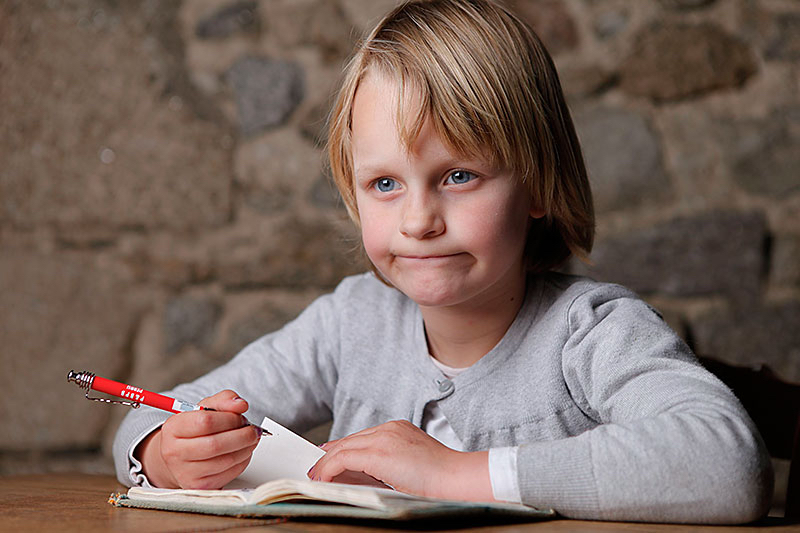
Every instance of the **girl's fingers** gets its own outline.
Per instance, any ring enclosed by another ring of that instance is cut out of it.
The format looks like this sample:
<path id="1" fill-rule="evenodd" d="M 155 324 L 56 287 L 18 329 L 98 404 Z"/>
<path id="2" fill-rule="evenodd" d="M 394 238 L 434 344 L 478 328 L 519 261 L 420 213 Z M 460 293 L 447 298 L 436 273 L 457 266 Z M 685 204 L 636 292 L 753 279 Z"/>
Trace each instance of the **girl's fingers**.
<path id="1" fill-rule="evenodd" d="M 338 444 L 344 441 L 349 441 L 357 437 L 361 437 L 369 435 L 373 435 L 377 433 L 377 428 L 380 428 L 380 426 L 375 426 L 373 427 L 367 428 L 342 438 L 329 441 L 321 445 L 320 447 L 327 452 L 332 449 Z"/>
<path id="2" fill-rule="evenodd" d="M 339 439 L 335 440 L 326 442 L 321 445 L 320 444 L 320 448 L 327 452 L 328 451 L 341 439 Z"/>
<path id="3" fill-rule="evenodd" d="M 349 470 L 351 471 L 362 472 L 366 471 L 364 454 L 363 450 L 353 449 L 339 451 L 334 455 L 322 457 L 309 472 L 308 475 L 311 479 L 321 481 L 329 481 Z"/>
<path id="4" fill-rule="evenodd" d="M 182 443 L 186 450 L 185 457 L 190 461 L 203 461 L 256 447 L 259 437 L 253 426 L 246 426 L 210 435 L 186 439 Z"/>
<path id="5" fill-rule="evenodd" d="M 245 469 L 249 463 L 249 456 L 247 459 L 218 474 L 207 481 L 209 482 L 208 486 L 213 487 L 223 487 L 240 475 Z"/>
<path id="6" fill-rule="evenodd" d="M 198 469 L 196 473 L 199 476 L 206 476 L 220 474 L 244 462 L 249 462 L 250 458 L 255 447 L 255 445 L 204 460 L 192 461 L 187 461 L 187 470 Z"/>
<path id="7" fill-rule="evenodd" d="M 248 410 L 248 403 L 234 391 L 228 389 L 217 393 L 200 401 L 199 405 L 220 411 L 231 412 L 241 414 Z"/>
<path id="8" fill-rule="evenodd" d="M 345 450 L 362 450 L 370 448 L 374 440 L 374 436 L 370 434 L 366 435 L 353 434 L 345 438 L 330 442 L 323 445 L 323 449 L 327 453 L 319 459 L 309 472 L 310 474 L 323 468 L 333 460 L 336 456 L 340 454 Z"/>
<path id="9" fill-rule="evenodd" d="M 185 488 L 218 488 L 223 487 L 242 473 L 249 463 L 255 446 L 250 448 L 194 464 L 189 463 L 184 473 L 185 481 L 180 484 Z"/>
<path id="10" fill-rule="evenodd" d="M 241 414 L 217 411 L 193 411 L 172 416 L 165 423 L 163 427 L 175 438 L 192 438 L 216 434 L 243 427 L 245 422 Z"/>
<path id="11" fill-rule="evenodd" d="M 328 453 L 319 460 L 321 461 L 333 452 L 344 449 L 352 449 L 365 448 L 370 446 L 372 442 L 376 440 L 376 436 L 374 432 L 365 434 L 359 432 L 351 435 L 345 438 L 323 444 L 323 449 Z"/>
<path id="12" fill-rule="evenodd" d="M 357 433 L 332 443 L 329 449 L 325 449 L 327 453 L 308 471 L 309 478 L 325 481 L 329 481 L 349 470 L 359 472 L 366 472 L 371 464 L 380 459 L 383 454 L 381 445 L 377 444 L 376 432 L 372 431 L 365 434 Z"/>

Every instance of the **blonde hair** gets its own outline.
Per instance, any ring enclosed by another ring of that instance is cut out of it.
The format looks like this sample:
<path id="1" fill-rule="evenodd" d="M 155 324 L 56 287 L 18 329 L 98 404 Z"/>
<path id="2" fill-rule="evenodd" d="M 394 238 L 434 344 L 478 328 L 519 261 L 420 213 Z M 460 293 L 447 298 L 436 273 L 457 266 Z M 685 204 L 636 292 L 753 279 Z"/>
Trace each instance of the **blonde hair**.
<path id="1" fill-rule="evenodd" d="M 428 119 L 443 142 L 456 154 L 488 158 L 495 167 L 511 170 L 529 189 L 536 207 L 546 214 L 531 225 L 525 252 L 527 269 L 538 273 L 561 266 L 572 254 L 586 260 L 593 244 L 594 218 L 591 194 L 582 154 L 552 59 L 534 32 L 508 10 L 489 0 L 431 0 L 406 2 L 389 13 L 360 45 L 346 68 L 344 79 L 329 120 L 328 155 L 331 172 L 351 218 L 359 225 L 351 151 L 352 109 L 357 87 L 371 68 L 396 79 L 400 91 L 398 114 L 401 140 L 410 148 Z M 409 111 L 401 108 L 409 89 L 420 105 Z"/>

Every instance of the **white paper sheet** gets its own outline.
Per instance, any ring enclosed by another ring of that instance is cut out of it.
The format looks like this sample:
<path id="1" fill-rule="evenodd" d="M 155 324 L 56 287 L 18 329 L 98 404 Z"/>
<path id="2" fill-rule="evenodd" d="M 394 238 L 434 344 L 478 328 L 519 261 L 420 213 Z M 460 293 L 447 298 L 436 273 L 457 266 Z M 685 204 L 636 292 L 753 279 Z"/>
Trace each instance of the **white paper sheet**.
<path id="1" fill-rule="evenodd" d="M 285 478 L 303 480 L 308 480 L 307 472 L 325 453 L 322 449 L 265 416 L 260 426 L 271 432 L 273 436 L 263 436 L 255 450 L 248 466 L 239 477 L 226 486 L 226 488 L 252 488 L 269 481 Z"/>

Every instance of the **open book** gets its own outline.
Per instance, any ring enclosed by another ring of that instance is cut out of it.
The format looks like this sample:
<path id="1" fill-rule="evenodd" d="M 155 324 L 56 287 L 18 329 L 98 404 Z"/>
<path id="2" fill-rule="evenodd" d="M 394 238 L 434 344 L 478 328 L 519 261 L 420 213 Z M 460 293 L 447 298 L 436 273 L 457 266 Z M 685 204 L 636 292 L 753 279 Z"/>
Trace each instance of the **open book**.
<path id="1" fill-rule="evenodd" d="M 209 514 L 240 516 L 278 516 L 359 518 L 401 520 L 453 516 L 496 515 L 522 519 L 540 519 L 554 516 L 553 510 L 541 510 L 514 504 L 465 502 L 416 497 L 386 488 L 314 481 L 308 479 L 306 473 L 325 452 L 321 449 L 266 417 L 261 425 L 273 434 L 262 438 L 247 469 L 224 490 L 165 489 L 138 487 L 131 488 L 126 495 L 112 495 L 110 502 L 117 506 L 197 512 Z"/>

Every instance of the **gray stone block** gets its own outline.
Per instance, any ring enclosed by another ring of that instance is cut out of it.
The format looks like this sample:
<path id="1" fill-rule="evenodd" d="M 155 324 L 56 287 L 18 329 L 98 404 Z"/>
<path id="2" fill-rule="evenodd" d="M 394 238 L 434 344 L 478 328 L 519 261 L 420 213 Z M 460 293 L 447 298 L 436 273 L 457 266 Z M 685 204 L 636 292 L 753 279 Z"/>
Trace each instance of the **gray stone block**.
<path id="1" fill-rule="evenodd" d="M 777 14 L 773 24 L 773 29 L 765 50 L 765 55 L 768 60 L 797 61 L 800 57 L 800 13 L 787 13 L 783 14 Z"/>
<path id="2" fill-rule="evenodd" d="M 222 312 L 221 306 L 215 300 L 205 297 L 185 295 L 174 298 L 167 303 L 164 315 L 163 325 L 165 348 L 168 354 L 178 352 L 184 345 L 192 345 L 201 349 L 207 348 L 213 344 L 216 335 L 217 323 Z"/>
<path id="3" fill-rule="evenodd" d="M 618 6 L 605 6 L 606 8 L 599 11 L 593 19 L 592 24 L 595 33 L 599 39 L 607 39 L 616 35 L 625 30 L 629 23 L 630 19 L 630 14 L 627 10 Z"/>
<path id="4" fill-rule="evenodd" d="M 705 213 L 690 217 L 676 218 L 669 222 L 621 235 L 599 239 L 591 256 L 594 266 L 576 266 L 575 270 L 605 281 L 617 282 L 643 293 L 658 293 L 677 296 L 692 296 L 719 293 L 739 298 L 750 297 L 761 287 L 765 266 L 764 254 L 767 235 L 767 224 L 763 214 L 755 212 L 745 213 L 724 211 Z"/>
<path id="5" fill-rule="evenodd" d="M 719 127 L 719 134 L 733 180 L 748 192 L 760 195 L 771 195 L 782 198 L 789 194 L 800 193 L 800 107 L 793 107 L 786 109 L 780 109 L 760 120 L 724 121 Z"/>
<path id="6" fill-rule="evenodd" d="M 671 186 L 664 171 L 660 143 L 648 121 L 638 113 L 618 108 L 596 107 L 575 112 L 575 124 L 582 146 L 597 211 L 601 212 L 634 207 L 644 202 L 650 203 L 667 198 L 671 193 Z"/>
<path id="7" fill-rule="evenodd" d="M 682 10 L 687 9 L 695 9 L 705 7 L 715 2 L 715 0 L 660 0 L 661 4 L 665 6 L 666 8 Z"/>
<path id="8" fill-rule="evenodd" d="M 655 23 L 640 31 L 636 38 L 636 43 L 631 52 L 620 68 L 620 85 L 623 91 L 633 95 L 647 97 L 656 101 L 677 100 L 699 95 L 720 89 L 738 87 L 759 69 L 752 50 L 741 40 L 716 25 L 709 23 L 694 25 L 677 22 Z"/>
<path id="9" fill-rule="evenodd" d="M 253 0 L 242 0 L 223 6 L 198 22 L 195 29 L 195 34 L 202 39 L 211 39 L 224 38 L 238 33 L 251 32 L 257 32 L 259 27 L 259 20 L 257 14 L 257 2 Z"/>
<path id="10" fill-rule="evenodd" d="M 790 301 L 756 306 L 741 307 L 725 312 L 716 311 L 691 320 L 690 327 L 692 340 L 695 350 L 700 354 L 712 356 L 735 364 L 754 366 L 758 364 L 766 364 L 783 379 L 800 383 L 800 320 L 800 302 Z"/>
<path id="11" fill-rule="evenodd" d="M 251 136 L 263 131 L 283 124 L 303 99 L 304 93 L 304 80 L 302 68 L 294 62 L 270 59 L 262 57 L 246 56 L 237 61 L 227 73 L 226 77 L 234 92 L 238 113 L 239 128 L 244 135 Z"/>

